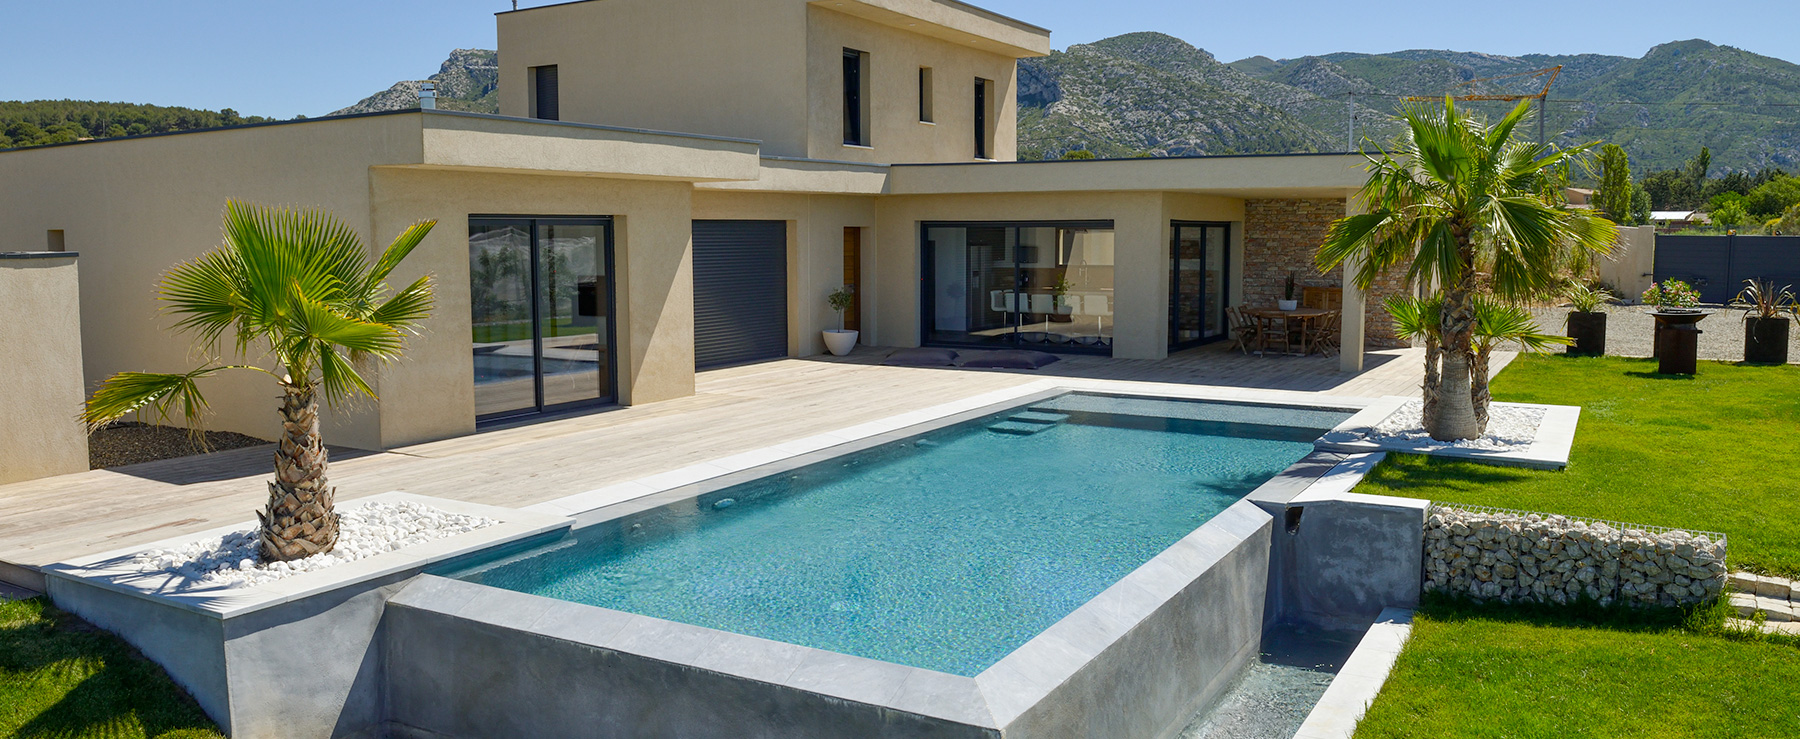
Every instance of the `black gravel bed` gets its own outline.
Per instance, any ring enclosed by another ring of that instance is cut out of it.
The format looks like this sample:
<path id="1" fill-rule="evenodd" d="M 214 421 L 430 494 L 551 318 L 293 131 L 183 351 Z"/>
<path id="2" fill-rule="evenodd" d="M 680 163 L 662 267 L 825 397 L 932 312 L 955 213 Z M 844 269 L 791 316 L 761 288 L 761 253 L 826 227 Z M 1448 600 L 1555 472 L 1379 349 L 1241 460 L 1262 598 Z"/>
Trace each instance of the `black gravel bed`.
<path id="1" fill-rule="evenodd" d="M 270 444 L 270 441 L 234 432 L 206 431 L 204 435 L 209 449 L 202 449 L 188 429 L 175 427 L 151 425 L 137 422 L 116 422 L 93 432 L 89 438 L 90 469 L 102 469 L 189 456 L 198 454 Z"/>

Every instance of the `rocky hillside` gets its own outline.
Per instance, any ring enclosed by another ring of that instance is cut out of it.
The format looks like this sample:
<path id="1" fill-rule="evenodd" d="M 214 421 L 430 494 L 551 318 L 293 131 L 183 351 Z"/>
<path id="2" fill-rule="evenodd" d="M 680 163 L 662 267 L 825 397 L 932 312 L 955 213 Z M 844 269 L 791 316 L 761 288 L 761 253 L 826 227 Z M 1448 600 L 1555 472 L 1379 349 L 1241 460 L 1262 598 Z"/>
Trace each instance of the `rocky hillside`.
<path id="1" fill-rule="evenodd" d="M 1469 82 L 1561 65 L 1544 129 L 1549 140 L 1564 145 L 1604 140 L 1626 147 L 1637 173 L 1678 167 L 1703 146 L 1711 147 L 1714 171 L 1753 171 L 1772 166 L 1800 172 L 1800 65 L 1700 40 L 1664 43 L 1640 58 L 1586 54 L 1505 56 L 1473 52 L 1411 50 L 1382 54 L 1339 53 L 1280 60 L 1254 56 L 1225 65 L 1204 50 L 1166 34 L 1147 32 L 1121 35 L 1019 63 L 1020 158 L 1055 158 L 1082 148 L 1104 157 L 1341 151 L 1383 144 L 1399 131 L 1391 118 L 1408 96 L 1436 96 L 1451 92 L 1526 93 L 1542 88 L 1540 78 Z M 463 48 L 452 53 L 435 76 L 441 109 L 497 112 L 497 53 Z M 401 82 L 336 114 L 416 107 L 417 82 Z M 1509 104 L 1478 102 L 1475 107 L 1497 117 Z"/>
<path id="2" fill-rule="evenodd" d="M 473 49 L 456 49 L 429 80 L 435 83 L 437 104 L 440 109 L 487 113 L 499 113 L 497 51 Z M 348 107 L 330 113 L 337 115 L 418 108 L 419 81 L 401 81 Z"/>

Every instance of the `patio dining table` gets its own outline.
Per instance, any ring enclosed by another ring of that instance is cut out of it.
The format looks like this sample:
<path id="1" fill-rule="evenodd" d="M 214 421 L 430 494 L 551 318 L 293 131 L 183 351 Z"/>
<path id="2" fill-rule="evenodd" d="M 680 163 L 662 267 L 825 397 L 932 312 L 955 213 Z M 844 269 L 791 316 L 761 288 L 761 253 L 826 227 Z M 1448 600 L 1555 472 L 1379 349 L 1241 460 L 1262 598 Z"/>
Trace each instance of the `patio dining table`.
<path id="1" fill-rule="evenodd" d="M 1308 329 L 1311 322 L 1329 316 L 1337 311 L 1312 308 L 1300 308 L 1293 310 L 1282 310 L 1274 308 L 1261 308 L 1259 309 L 1246 309 L 1245 313 L 1259 321 L 1281 321 L 1287 333 L 1291 336 L 1296 332 L 1294 326 L 1297 321 L 1300 325 L 1298 332 L 1301 351 L 1297 354 L 1291 350 L 1293 341 L 1285 342 L 1290 349 L 1284 353 L 1295 356 L 1303 356 L 1312 353 L 1313 348 L 1308 345 L 1310 333 Z M 1256 354 L 1267 355 L 1263 332 L 1258 330 Z"/>

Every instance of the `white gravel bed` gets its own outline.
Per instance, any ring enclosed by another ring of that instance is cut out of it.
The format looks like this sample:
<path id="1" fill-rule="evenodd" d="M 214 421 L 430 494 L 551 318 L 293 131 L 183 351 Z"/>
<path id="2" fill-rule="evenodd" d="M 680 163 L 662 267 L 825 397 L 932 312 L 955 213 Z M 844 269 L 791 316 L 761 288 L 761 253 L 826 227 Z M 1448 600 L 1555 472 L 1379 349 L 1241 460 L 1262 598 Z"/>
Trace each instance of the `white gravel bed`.
<path id="1" fill-rule="evenodd" d="M 1447 449 L 1465 449 L 1489 451 L 1522 451 L 1531 447 L 1546 410 L 1540 407 L 1490 404 L 1489 423 L 1485 434 L 1478 439 L 1450 442 L 1433 440 L 1422 426 L 1422 401 L 1414 400 L 1403 404 L 1386 419 L 1376 425 L 1366 439 L 1394 450 L 1424 452 Z"/>
<path id="2" fill-rule="evenodd" d="M 138 555 L 134 561 L 145 573 L 167 573 L 199 586 L 244 587 L 267 583 L 306 572 L 311 572 L 490 526 L 500 522 L 484 517 L 451 513 L 415 502 L 391 503 L 369 503 L 340 510 L 339 540 L 331 552 L 293 561 L 264 564 L 258 559 L 259 531 L 253 527 L 208 540 L 200 540 L 176 548 L 151 550 Z"/>

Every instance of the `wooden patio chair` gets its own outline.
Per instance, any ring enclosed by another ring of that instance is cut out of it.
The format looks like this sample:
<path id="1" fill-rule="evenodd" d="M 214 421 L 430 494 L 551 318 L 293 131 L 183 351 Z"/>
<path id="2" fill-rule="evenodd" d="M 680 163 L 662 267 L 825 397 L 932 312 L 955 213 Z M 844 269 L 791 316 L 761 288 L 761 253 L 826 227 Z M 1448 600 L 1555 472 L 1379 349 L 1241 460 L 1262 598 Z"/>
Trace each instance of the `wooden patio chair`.
<path id="1" fill-rule="evenodd" d="M 1308 323 L 1306 343 L 1327 356 L 1336 355 L 1340 349 L 1341 312 L 1334 310 Z"/>
<path id="2" fill-rule="evenodd" d="M 1251 346 L 1255 341 L 1257 328 L 1238 305 L 1225 308 L 1228 320 L 1228 337 L 1232 342 L 1232 347 L 1238 349 L 1246 355 L 1251 351 Z"/>
<path id="3" fill-rule="evenodd" d="M 1295 336 L 1290 332 L 1289 321 L 1283 316 L 1259 316 L 1254 316 L 1255 341 L 1258 353 L 1266 357 L 1272 347 L 1279 345 L 1283 353 L 1292 353 Z"/>

